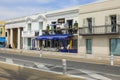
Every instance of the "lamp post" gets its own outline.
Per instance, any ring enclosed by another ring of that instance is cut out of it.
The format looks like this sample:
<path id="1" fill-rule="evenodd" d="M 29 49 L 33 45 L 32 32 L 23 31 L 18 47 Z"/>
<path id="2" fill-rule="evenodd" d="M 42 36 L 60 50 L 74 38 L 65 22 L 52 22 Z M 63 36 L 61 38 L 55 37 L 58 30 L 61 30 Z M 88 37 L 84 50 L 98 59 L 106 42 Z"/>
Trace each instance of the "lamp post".
<path id="1" fill-rule="evenodd" d="M 40 51 L 39 56 L 42 57 L 42 49 L 40 49 Z"/>

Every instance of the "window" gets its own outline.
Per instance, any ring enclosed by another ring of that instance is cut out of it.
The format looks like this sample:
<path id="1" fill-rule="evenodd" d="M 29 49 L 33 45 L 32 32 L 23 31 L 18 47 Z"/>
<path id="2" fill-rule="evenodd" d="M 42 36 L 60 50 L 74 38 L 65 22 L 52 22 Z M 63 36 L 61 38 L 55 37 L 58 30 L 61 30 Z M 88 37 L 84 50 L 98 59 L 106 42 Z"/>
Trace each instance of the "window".
<path id="1" fill-rule="evenodd" d="M 91 39 L 87 39 L 86 42 L 86 48 L 87 54 L 92 54 L 92 40 Z"/>
<path id="2" fill-rule="evenodd" d="M 28 31 L 31 31 L 31 23 L 28 23 Z"/>
<path id="3" fill-rule="evenodd" d="M 39 30 L 43 30 L 43 22 L 39 22 Z"/>
<path id="4" fill-rule="evenodd" d="M 68 27 L 71 28 L 72 28 L 73 24 L 73 20 L 67 20 Z"/>
<path id="5" fill-rule="evenodd" d="M 110 39 L 110 54 L 119 55 L 120 55 L 120 38 L 116 38 L 114 39 Z"/>

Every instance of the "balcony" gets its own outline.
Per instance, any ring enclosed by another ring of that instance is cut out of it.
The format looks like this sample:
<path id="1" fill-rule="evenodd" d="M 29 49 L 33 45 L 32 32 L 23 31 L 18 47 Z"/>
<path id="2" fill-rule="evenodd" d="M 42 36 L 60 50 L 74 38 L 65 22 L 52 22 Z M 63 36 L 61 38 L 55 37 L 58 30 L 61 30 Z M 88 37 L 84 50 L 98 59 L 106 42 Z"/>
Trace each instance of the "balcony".
<path id="1" fill-rule="evenodd" d="M 83 36 L 87 36 L 98 35 L 112 35 L 119 34 L 120 32 L 120 25 L 113 25 L 115 26 L 111 25 L 104 25 L 100 26 L 94 26 L 91 28 L 85 27 L 79 28 L 79 34 Z"/>
<path id="2" fill-rule="evenodd" d="M 48 30 L 44 30 L 42 31 L 42 35 L 47 35 L 60 34 L 77 34 L 78 32 L 78 28 L 61 28 L 63 29 L 58 28 L 56 29 Z"/>
<path id="3" fill-rule="evenodd" d="M 40 32 L 38 31 L 22 31 L 22 37 L 33 37 L 41 35 L 40 34 Z"/>

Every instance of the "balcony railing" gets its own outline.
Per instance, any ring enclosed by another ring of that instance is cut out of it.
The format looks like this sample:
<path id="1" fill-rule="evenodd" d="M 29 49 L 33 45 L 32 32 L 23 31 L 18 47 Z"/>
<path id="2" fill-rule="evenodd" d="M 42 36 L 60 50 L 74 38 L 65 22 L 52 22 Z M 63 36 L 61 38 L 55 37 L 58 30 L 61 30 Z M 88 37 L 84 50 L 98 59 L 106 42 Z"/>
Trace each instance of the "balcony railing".
<path id="1" fill-rule="evenodd" d="M 61 28 L 57 29 L 47 30 L 43 30 L 42 33 L 43 35 L 47 35 L 58 34 L 77 34 L 78 32 L 78 28 L 64 28 L 60 29 Z"/>
<path id="2" fill-rule="evenodd" d="M 39 31 L 22 31 L 22 37 L 32 37 L 39 36 Z"/>
<path id="3" fill-rule="evenodd" d="M 120 25 L 113 25 L 115 26 L 111 25 L 104 25 L 100 26 L 92 26 L 92 28 L 86 27 L 79 28 L 79 34 L 84 36 L 87 35 L 85 36 L 92 35 L 100 35 L 113 34 L 119 34 L 120 32 Z"/>

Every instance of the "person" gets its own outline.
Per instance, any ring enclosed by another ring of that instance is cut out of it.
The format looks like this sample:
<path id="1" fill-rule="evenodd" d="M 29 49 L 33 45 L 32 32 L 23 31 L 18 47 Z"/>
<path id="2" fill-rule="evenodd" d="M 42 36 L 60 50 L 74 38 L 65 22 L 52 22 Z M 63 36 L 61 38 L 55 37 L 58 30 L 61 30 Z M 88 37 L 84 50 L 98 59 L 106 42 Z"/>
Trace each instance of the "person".
<path id="1" fill-rule="evenodd" d="M 9 48 L 12 48 L 11 44 L 9 44 Z"/>
<path id="2" fill-rule="evenodd" d="M 69 43 L 67 46 L 68 53 L 69 53 L 70 45 Z"/>
<path id="3" fill-rule="evenodd" d="M 67 49 L 70 49 L 70 44 L 68 44 L 67 47 Z"/>

